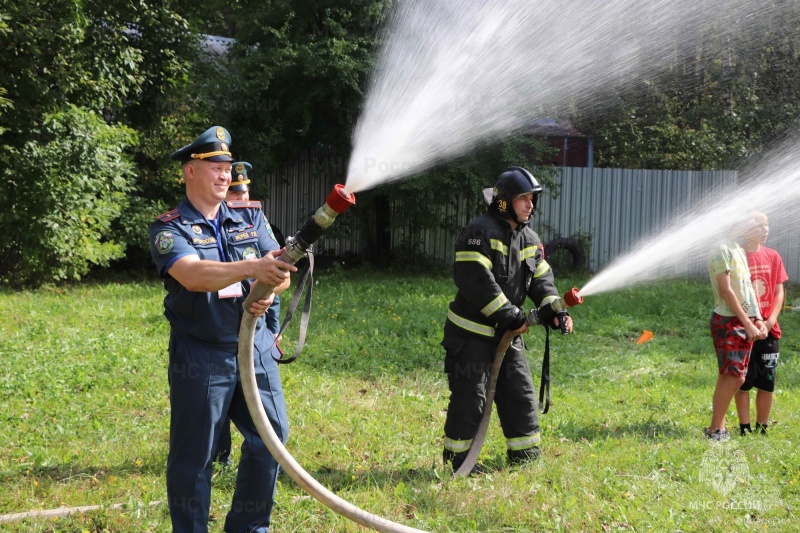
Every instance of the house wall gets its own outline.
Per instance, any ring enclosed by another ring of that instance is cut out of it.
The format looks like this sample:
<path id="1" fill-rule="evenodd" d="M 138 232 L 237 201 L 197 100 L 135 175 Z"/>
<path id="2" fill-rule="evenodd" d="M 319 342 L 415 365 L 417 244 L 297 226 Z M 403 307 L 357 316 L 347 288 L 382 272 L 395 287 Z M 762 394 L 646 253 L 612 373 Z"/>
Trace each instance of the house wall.
<path id="1" fill-rule="evenodd" d="M 590 157 L 589 156 L 589 137 L 547 137 L 548 144 L 558 151 L 546 159 L 542 164 L 550 164 L 562 167 L 585 167 L 589 166 Z"/>

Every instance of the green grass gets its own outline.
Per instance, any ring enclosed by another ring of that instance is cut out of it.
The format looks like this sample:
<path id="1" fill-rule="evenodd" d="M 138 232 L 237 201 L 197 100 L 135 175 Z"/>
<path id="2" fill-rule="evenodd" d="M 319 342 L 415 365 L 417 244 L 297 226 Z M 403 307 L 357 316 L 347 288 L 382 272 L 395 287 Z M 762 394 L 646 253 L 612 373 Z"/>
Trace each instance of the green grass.
<path id="1" fill-rule="evenodd" d="M 541 417 L 545 452 L 538 464 L 506 468 L 504 442 L 495 418 L 481 458 L 489 474 L 454 481 L 441 464 L 442 431 L 448 394 L 439 344 L 444 313 L 455 289 L 447 274 L 418 276 L 372 272 L 331 270 L 318 274 L 307 346 L 297 362 L 282 368 L 291 428 L 288 449 L 315 478 L 343 498 L 375 514 L 431 532 L 626 531 L 796 531 L 800 478 L 798 372 L 796 364 L 800 347 L 800 313 L 789 311 L 780 319 L 785 332 L 770 437 L 738 438 L 714 447 L 704 440 L 701 429 L 708 425 L 716 365 L 708 332 L 711 292 L 706 279 L 670 281 L 591 297 L 573 311 L 575 334 L 552 336 L 552 409 Z M 88 284 L 66 289 L 0 293 L 0 356 L 5 365 L 0 382 L 0 513 L 124 502 L 126 511 L 104 510 L 58 519 L 34 519 L 0 526 L 0 531 L 169 531 L 169 516 L 164 501 L 169 408 L 166 373 L 168 326 L 162 315 L 163 288 L 156 282 Z M 325 508 L 284 475 L 280 480 L 272 531 L 281 532 L 353 532 L 363 530 Z M 234 487 L 235 470 L 215 473 L 211 531 L 220 531 Z M 540 329 L 526 336 L 537 385 L 544 337 Z M 747 467 L 735 485 L 714 485 L 705 471 L 726 480 L 726 472 Z M 654 340 L 640 346 L 635 343 L 644 328 L 655 332 Z M 562 291 L 587 281 L 558 279 Z M 800 296 L 800 289 L 791 286 L 787 301 Z M 729 412 L 729 428 L 738 423 L 734 412 Z"/>

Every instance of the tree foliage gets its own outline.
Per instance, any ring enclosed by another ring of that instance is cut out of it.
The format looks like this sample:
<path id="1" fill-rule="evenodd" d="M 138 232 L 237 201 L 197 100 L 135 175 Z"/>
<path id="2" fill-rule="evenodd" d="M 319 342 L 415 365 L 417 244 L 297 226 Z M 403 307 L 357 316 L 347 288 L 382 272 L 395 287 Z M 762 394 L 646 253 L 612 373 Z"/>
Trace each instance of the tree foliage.
<path id="1" fill-rule="evenodd" d="M 634 83 L 612 94 L 602 95 L 615 102 L 598 112 L 583 110 L 574 118 L 578 127 L 593 134 L 596 140 L 596 163 L 606 167 L 693 170 L 736 168 L 744 159 L 759 153 L 770 140 L 795 126 L 800 112 L 800 28 L 797 24 L 800 13 L 800 1 L 779 1 L 780 9 L 765 12 L 771 16 L 759 20 L 731 37 L 717 38 L 711 21 L 708 33 L 695 40 L 692 53 L 676 54 L 679 59 L 661 70 L 647 73 Z"/>
<path id="2" fill-rule="evenodd" d="M 361 232 L 367 236 L 367 246 L 372 262 L 378 264 L 388 264 L 394 256 L 402 256 L 406 262 L 412 259 L 418 264 L 425 260 L 424 241 L 426 232 L 442 229 L 457 235 L 466 220 L 484 211 L 483 189 L 492 186 L 503 169 L 511 165 L 520 165 L 530 169 L 547 193 L 557 197 L 559 190 L 554 168 L 549 166 L 536 167 L 537 162 L 549 155 L 552 150 L 541 138 L 522 136 L 479 149 L 452 162 L 438 166 L 411 179 L 364 192 L 358 195 Z M 390 230 L 400 237 L 400 242 L 392 242 L 392 250 L 387 249 Z"/>
<path id="3" fill-rule="evenodd" d="M 92 265 L 108 266 L 110 260 L 122 257 L 124 244 L 113 239 L 111 224 L 122 212 L 133 174 L 133 166 L 123 151 L 135 143 L 135 133 L 127 128 L 109 126 L 96 114 L 71 104 L 42 117 L 42 123 L 16 153 L 17 159 L 25 162 L 25 173 L 8 167 L 1 175 L 6 190 L 0 201 L 4 230 L 0 239 L 0 268 L 4 282 L 14 285 L 37 285 L 45 282 L 80 279 Z"/>
<path id="4" fill-rule="evenodd" d="M 0 223 L 8 229 L 0 239 L 0 279 L 17 284 L 76 278 L 125 254 L 127 265 L 150 269 L 146 227 L 155 214 L 174 206 L 183 193 L 179 168 L 166 156 L 214 123 L 231 129 L 235 156 L 252 162 L 257 174 L 277 170 L 311 148 L 346 158 L 380 40 L 379 29 L 392 0 L 211 0 L 207 2 L 140 0 L 0 0 L 0 185 Z M 731 168 L 795 125 L 800 109 L 800 0 L 765 0 L 781 9 L 733 35 L 715 31 L 712 20 L 706 33 L 687 39 L 695 48 L 661 70 L 647 73 L 624 86 L 597 88 L 603 107 L 572 109 L 572 123 L 595 139 L 595 164 L 613 167 L 680 169 Z M 530 165 L 546 150 L 538 141 L 519 139 L 484 148 L 411 180 L 360 195 L 368 237 L 374 244 L 386 228 L 404 228 L 404 241 L 395 245 L 410 253 L 420 253 L 424 231 L 434 228 L 456 229 L 457 221 L 438 215 L 462 191 L 474 198 L 508 162 Z M 236 38 L 236 43 L 223 58 L 211 58 L 203 48 L 204 33 Z M 254 197 L 269 197 L 255 181 Z M 388 219 L 379 213 L 392 205 Z M 481 210 L 480 201 L 466 208 Z M 675 47 L 685 46 L 677 35 Z"/>
<path id="5" fill-rule="evenodd" d="M 0 139 L 3 182 L 0 191 L 7 209 L 0 211 L 0 220 L 6 228 L 26 219 L 45 226 L 25 237 L 9 232 L 3 242 L 2 280 L 31 284 L 57 279 L 78 279 L 93 266 L 104 266 L 123 255 L 127 243 L 143 243 L 146 226 L 133 228 L 120 219 L 138 220 L 164 206 L 162 199 L 176 170 L 163 167 L 165 146 L 173 146 L 184 123 L 207 122 L 200 105 L 193 109 L 190 99 L 176 96 L 187 84 L 187 74 L 199 50 L 184 20 L 160 2 L 54 0 L 47 2 L 2 0 L 0 68 L 5 74 L 0 84 L 0 114 Z M 58 214 L 39 210 L 44 205 L 79 218 L 60 219 Z M 121 192 L 135 193 L 135 201 L 129 203 L 116 196 Z M 59 204 L 43 200 L 51 197 L 51 191 L 59 191 Z M 93 181 L 114 184 L 110 187 L 94 187 Z M 126 205 L 135 206 L 136 212 L 125 212 Z M 71 189 L 63 180 L 74 182 Z"/>
<path id="6" fill-rule="evenodd" d="M 241 2 L 241 23 L 237 25 L 237 44 L 232 53 L 232 73 L 226 98 L 232 124 L 236 125 L 235 149 L 260 169 L 269 169 L 292 159 L 303 149 L 323 145 L 345 154 L 349 152 L 350 136 L 361 106 L 367 77 L 373 63 L 377 29 L 388 0 L 272 0 Z"/>

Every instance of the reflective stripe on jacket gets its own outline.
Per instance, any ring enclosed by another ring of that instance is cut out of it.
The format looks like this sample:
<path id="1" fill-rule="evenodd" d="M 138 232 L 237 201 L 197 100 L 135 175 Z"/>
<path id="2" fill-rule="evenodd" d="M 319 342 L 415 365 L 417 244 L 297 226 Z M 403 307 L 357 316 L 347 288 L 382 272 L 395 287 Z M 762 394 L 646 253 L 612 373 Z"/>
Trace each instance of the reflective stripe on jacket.
<path id="1" fill-rule="evenodd" d="M 558 297 L 552 271 L 545 260 L 540 238 L 526 223 L 513 230 L 507 221 L 496 214 L 486 213 L 473 219 L 458 237 L 455 247 L 454 280 L 457 287 L 457 294 L 449 306 L 447 331 L 451 325 L 456 326 L 460 331 L 479 336 L 493 337 L 496 329 L 504 330 L 518 315 L 518 309 L 523 306 L 527 294 L 537 307 Z"/>

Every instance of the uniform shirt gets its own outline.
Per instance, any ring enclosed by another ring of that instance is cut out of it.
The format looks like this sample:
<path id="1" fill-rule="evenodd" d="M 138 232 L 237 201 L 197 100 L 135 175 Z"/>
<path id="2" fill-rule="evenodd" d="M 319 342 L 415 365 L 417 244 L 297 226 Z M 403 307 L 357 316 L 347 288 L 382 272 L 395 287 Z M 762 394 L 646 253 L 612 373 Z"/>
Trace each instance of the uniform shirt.
<path id="1" fill-rule="evenodd" d="M 720 295 L 719 286 L 717 280 L 717 275 L 722 273 L 729 272 L 731 288 L 737 300 L 741 305 L 747 316 L 761 318 L 759 311 L 748 268 L 745 253 L 741 246 L 735 242 L 726 242 L 719 244 L 709 257 L 708 264 L 708 269 L 713 291 L 715 302 L 714 312 L 722 316 L 736 316 Z"/>
<path id="2" fill-rule="evenodd" d="M 172 327 L 183 333 L 204 341 L 219 344 L 237 344 L 239 328 L 243 311 L 242 305 L 249 292 L 251 280 L 242 281 L 242 297 L 221 298 L 219 292 L 194 292 L 187 289 L 169 274 L 169 269 L 179 258 L 195 254 L 200 260 L 223 261 L 236 261 L 263 257 L 268 251 L 280 248 L 271 231 L 258 202 L 222 202 L 218 213 L 219 233 L 215 231 L 215 225 L 198 212 L 185 196 L 177 208 L 158 216 L 150 227 L 150 243 L 151 253 L 167 292 L 164 302 L 164 314 Z M 256 326 L 256 342 L 262 341 L 266 330 L 264 316 L 258 318 Z"/>
<path id="3" fill-rule="evenodd" d="M 446 330 L 453 332 L 452 325 L 475 335 L 494 337 L 495 328 L 506 329 L 518 316 L 518 310 L 524 303 L 527 294 L 537 306 L 553 301 L 558 295 L 552 271 L 544 258 L 541 242 L 537 234 L 525 224 L 513 229 L 505 219 L 494 213 L 486 213 L 473 219 L 458 237 L 455 247 L 454 280 L 458 289 L 456 296 L 449 308 Z"/>
<path id="4" fill-rule="evenodd" d="M 757 252 L 747 252 L 746 255 L 752 283 L 762 317 L 766 320 L 770 315 L 774 306 L 775 286 L 789 280 L 781 258 L 777 251 L 760 245 Z M 782 333 L 777 320 L 770 332 L 776 338 L 781 338 Z"/>

